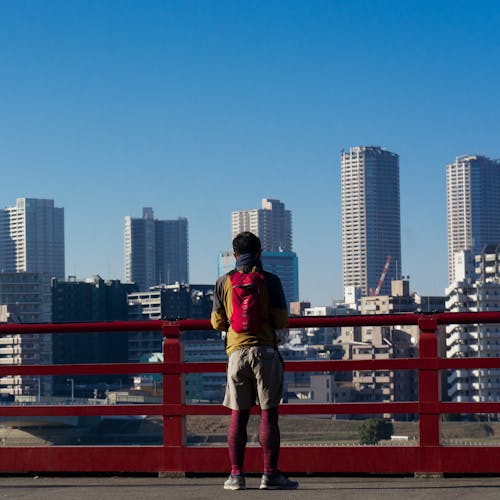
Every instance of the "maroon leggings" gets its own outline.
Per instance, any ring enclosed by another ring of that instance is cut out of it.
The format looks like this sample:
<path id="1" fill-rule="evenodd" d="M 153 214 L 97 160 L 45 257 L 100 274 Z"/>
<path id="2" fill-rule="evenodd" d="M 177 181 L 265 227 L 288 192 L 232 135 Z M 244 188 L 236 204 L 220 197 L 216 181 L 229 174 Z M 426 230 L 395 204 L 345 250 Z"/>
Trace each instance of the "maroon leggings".
<path id="1" fill-rule="evenodd" d="M 278 423 L 278 407 L 266 410 L 261 410 L 259 441 L 263 449 L 264 473 L 276 473 L 280 447 L 280 433 Z M 250 410 L 232 410 L 228 436 L 228 443 L 232 474 L 239 474 L 243 473 L 243 468 L 245 448 L 247 441 L 247 426 Z"/>

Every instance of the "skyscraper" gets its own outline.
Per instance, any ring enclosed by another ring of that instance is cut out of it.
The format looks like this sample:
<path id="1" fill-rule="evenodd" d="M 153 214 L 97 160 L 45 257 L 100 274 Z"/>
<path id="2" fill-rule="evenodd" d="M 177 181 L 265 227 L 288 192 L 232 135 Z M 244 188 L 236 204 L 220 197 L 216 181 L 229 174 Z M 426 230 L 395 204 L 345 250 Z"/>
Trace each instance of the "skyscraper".
<path id="1" fill-rule="evenodd" d="M 260 237 L 262 248 L 262 261 L 264 269 L 278 275 L 282 282 L 285 295 L 288 304 L 299 300 L 298 257 L 293 251 L 292 238 L 292 211 L 285 209 L 285 204 L 275 199 L 262 199 L 262 209 L 241 210 L 232 212 L 232 238 L 242 231 L 249 231 Z M 219 256 L 219 273 L 226 272 L 235 265 L 231 252 L 222 252 Z"/>
<path id="2" fill-rule="evenodd" d="M 360 287 L 364 296 L 369 293 L 371 287 L 374 291 L 390 256 L 390 265 L 379 293 L 389 296 L 391 280 L 396 278 L 401 271 L 400 193 L 399 188 L 399 159 L 398 155 L 378 147 L 368 146 L 352 147 L 348 152 L 342 152 L 341 159 L 343 279 L 344 290 L 348 287 Z"/>
<path id="3" fill-rule="evenodd" d="M 125 265 L 125 281 L 136 282 L 140 291 L 147 291 L 150 286 L 161 284 L 189 283 L 188 260 L 188 222 L 186 218 L 179 218 L 175 220 L 155 220 L 152 208 L 143 208 L 143 214 L 142 218 L 125 217 L 124 243 Z"/>
<path id="4" fill-rule="evenodd" d="M 232 212 L 232 238 L 242 231 L 249 231 L 255 234 L 260 238 L 263 251 L 278 252 L 292 252 L 292 220 L 291 211 L 285 209 L 284 203 L 274 199 L 262 199 L 262 209 L 241 210 Z"/>
<path id="5" fill-rule="evenodd" d="M 455 254 L 463 250 L 471 250 L 473 255 L 479 255 L 485 245 L 499 243 L 500 239 L 500 160 L 494 160 L 481 156 L 463 156 L 457 158 L 455 162 L 446 166 L 447 196 L 448 248 L 448 278 L 450 283 L 456 280 L 455 273 Z"/>
<path id="6" fill-rule="evenodd" d="M 17 198 L 15 206 L 0 210 L 0 303 L 15 313 L 7 321 L 15 320 L 23 322 L 46 322 L 51 320 L 50 279 L 54 277 L 58 279 L 64 279 L 65 271 L 64 228 L 64 209 L 54 207 L 54 201 L 49 199 Z M 1 335 L 0 341 L 2 345 L 1 362 L 20 364 L 44 364 L 52 362 L 52 336 L 48 334 Z M 29 375 L 20 375 L 13 377 L 1 377 L 0 382 L 0 392 L 13 395 L 30 395 L 51 393 L 52 377 L 36 377 Z"/>
<path id="7" fill-rule="evenodd" d="M 54 207 L 54 201 L 49 199 L 17 198 L 15 207 L 9 207 L 0 211 L 0 272 L 23 272 L 38 273 L 64 280 L 65 270 L 64 225 L 64 209 Z"/>

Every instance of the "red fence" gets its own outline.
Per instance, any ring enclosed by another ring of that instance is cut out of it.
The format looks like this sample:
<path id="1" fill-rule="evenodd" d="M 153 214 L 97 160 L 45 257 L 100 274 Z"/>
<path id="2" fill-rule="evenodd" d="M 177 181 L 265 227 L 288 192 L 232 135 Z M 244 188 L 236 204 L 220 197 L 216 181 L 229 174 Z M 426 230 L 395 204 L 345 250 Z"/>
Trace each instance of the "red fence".
<path id="1" fill-rule="evenodd" d="M 290 320 L 290 328 L 317 327 L 418 325 L 420 329 L 419 357 L 410 359 L 310 361 L 287 361 L 287 371 L 314 372 L 365 370 L 418 370 L 419 401 L 375 403 L 283 404 L 279 412 L 286 415 L 363 414 L 416 414 L 419 418 L 419 440 L 416 446 L 307 446 L 282 447 L 280 467 L 289 472 L 320 473 L 500 473 L 500 448 L 495 446 L 444 446 L 440 444 L 440 418 L 441 414 L 500 413 L 500 403 L 463 403 L 441 402 L 439 392 L 440 370 L 500 368 L 500 358 L 477 358 L 445 359 L 438 356 L 437 329 L 439 325 L 455 324 L 500 323 L 500 313 L 444 313 L 431 316 L 412 314 L 364 316 L 294 318 Z M 180 339 L 183 330 L 211 330 L 207 320 L 182 320 L 173 322 L 165 321 L 117 322 L 70 324 L 9 324 L 0 326 L 0 334 L 101 332 L 120 331 L 162 331 L 164 363 L 150 363 L 86 365 L 32 365 L 0 366 L 0 377 L 17 374 L 33 376 L 158 373 L 163 375 L 163 404 L 128 404 L 97 406 L 14 406 L 0 406 L 0 416 L 12 417 L 55 416 L 151 415 L 163 416 L 163 446 L 84 446 L 2 447 L 0 454 L 0 472 L 171 472 L 226 473 L 229 467 L 226 447 L 186 446 L 186 415 L 225 415 L 229 411 L 220 405 L 185 404 L 184 375 L 190 373 L 224 372 L 225 362 L 183 363 Z M 246 470 L 257 472 L 261 470 L 261 450 L 256 447 L 248 447 L 246 457 Z"/>

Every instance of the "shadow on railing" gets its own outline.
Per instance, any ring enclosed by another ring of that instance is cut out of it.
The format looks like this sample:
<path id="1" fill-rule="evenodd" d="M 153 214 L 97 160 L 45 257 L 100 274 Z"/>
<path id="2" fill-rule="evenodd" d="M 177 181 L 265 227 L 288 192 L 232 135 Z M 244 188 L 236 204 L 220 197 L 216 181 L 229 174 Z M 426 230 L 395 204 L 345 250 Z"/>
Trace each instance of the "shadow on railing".
<path id="1" fill-rule="evenodd" d="M 0 405 L 0 417 L 26 417 L 156 416 L 163 418 L 163 444 L 142 446 L 95 446 L 3 447 L 0 456 L 0 472 L 133 472 L 226 473 L 229 467 L 227 452 L 224 446 L 186 446 L 186 416 L 200 415 L 227 415 L 229 410 L 218 404 L 185 404 L 184 379 L 186 374 L 225 372 L 225 362 L 183 362 L 180 338 L 184 330 L 212 330 L 208 320 L 181 320 L 173 321 L 107 322 L 72 324 L 0 324 L 0 335 L 62 333 L 162 331 L 164 363 L 134 363 L 87 365 L 0 365 L 0 377 L 15 375 L 45 376 L 60 375 L 162 374 L 163 382 L 163 404 L 73 405 Z M 500 403 L 463 403 L 440 401 L 440 370 L 473 369 L 500 369 L 500 358 L 471 358 L 447 359 L 438 357 L 438 325 L 455 324 L 500 323 L 500 312 L 490 313 L 443 313 L 430 316 L 414 314 L 361 316 L 291 318 L 290 328 L 323 327 L 419 325 L 419 358 L 399 359 L 309 361 L 288 361 L 286 367 L 289 372 L 316 372 L 366 370 L 418 370 L 419 401 L 371 403 L 283 404 L 280 409 L 282 415 L 320 415 L 415 414 L 419 420 L 419 439 L 416 446 L 288 446 L 282 448 L 280 463 L 285 471 L 303 473 L 500 473 L 499 446 L 443 446 L 440 442 L 440 417 L 444 414 L 500 414 Z M 259 447 L 248 447 L 246 457 L 246 470 L 258 472 L 261 467 L 261 453 Z"/>

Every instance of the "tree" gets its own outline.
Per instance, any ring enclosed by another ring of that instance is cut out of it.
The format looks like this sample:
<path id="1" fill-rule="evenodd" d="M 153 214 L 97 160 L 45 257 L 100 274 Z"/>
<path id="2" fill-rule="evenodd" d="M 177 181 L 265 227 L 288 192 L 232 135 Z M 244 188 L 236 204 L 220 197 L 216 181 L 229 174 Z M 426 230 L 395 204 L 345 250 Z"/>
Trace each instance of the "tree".
<path id="1" fill-rule="evenodd" d="M 393 424 L 389 420 L 372 418 L 364 421 L 359 428 L 359 432 L 360 444 L 365 445 L 375 445 L 382 439 L 389 439 L 393 433 Z"/>

